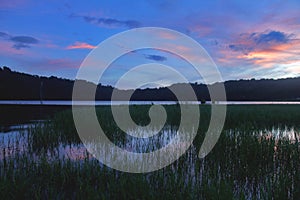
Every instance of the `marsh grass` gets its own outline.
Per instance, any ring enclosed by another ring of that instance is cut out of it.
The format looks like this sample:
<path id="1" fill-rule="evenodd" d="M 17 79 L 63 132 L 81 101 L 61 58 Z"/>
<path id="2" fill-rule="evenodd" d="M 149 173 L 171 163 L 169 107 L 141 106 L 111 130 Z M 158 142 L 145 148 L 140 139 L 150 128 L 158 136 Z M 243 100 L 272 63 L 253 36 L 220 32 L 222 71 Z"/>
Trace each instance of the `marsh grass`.
<path id="1" fill-rule="evenodd" d="M 68 157 L 61 157 L 61 148 L 73 146 L 83 148 L 74 125 L 71 111 L 65 111 L 57 114 L 53 119 L 29 128 L 23 136 L 27 137 L 28 143 L 23 153 L 5 152 L 4 143 L 0 143 L 2 147 L 0 166 L 0 193 L 1 199 L 21 199 L 25 198 L 36 199 L 136 199 L 289 199 L 297 199 L 300 195 L 300 163 L 299 144 L 300 106 L 292 105 L 236 105 L 228 106 L 227 117 L 224 129 L 217 144 L 207 157 L 203 159 L 196 158 L 209 123 L 211 106 L 207 105 L 200 105 L 201 117 L 200 125 L 197 136 L 193 144 L 185 154 L 172 164 L 158 171 L 142 174 L 132 174 L 120 172 L 106 167 L 90 156 L 86 150 L 80 156 Z M 102 127 L 113 142 L 122 147 L 136 138 L 127 135 L 119 129 L 113 120 L 109 106 L 99 106 L 97 110 L 99 121 Z M 165 130 L 177 131 L 180 121 L 180 105 L 165 105 L 168 116 Z M 148 111 L 151 106 L 143 105 L 130 107 L 131 114 L 134 121 L 142 126 L 149 123 Z M 138 144 L 150 145 L 151 150 L 161 148 L 159 137 L 157 142 L 142 141 Z M 288 134 L 294 135 L 291 140 Z M 23 140 L 17 138 L 14 142 Z"/>

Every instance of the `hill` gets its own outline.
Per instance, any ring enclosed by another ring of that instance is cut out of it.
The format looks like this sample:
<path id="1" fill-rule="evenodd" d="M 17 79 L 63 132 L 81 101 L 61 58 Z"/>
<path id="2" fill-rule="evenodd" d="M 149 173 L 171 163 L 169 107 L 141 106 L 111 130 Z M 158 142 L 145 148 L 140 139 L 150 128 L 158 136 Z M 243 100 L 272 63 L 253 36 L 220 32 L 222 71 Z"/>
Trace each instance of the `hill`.
<path id="1" fill-rule="evenodd" d="M 52 77 L 46 77 L 28 74 L 12 71 L 7 67 L 2 67 L 0 70 L 0 100 L 7 100 L 71 100 L 74 80 L 64 79 L 51 76 Z M 288 78 L 275 80 L 271 79 L 253 80 L 237 80 L 224 82 L 227 96 L 227 100 L 232 101 L 291 101 L 300 100 L 300 78 Z M 149 100 L 153 101 L 158 100 L 176 100 L 176 98 L 172 92 L 167 88 L 160 88 L 148 89 L 140 89 L 136 90 L 130 100 Z M 81 80 L 82 84 L 90 85 L 97 87 L 96 100 L 110 100 L 112 92 L 114 88 L 111 86 L 96 85 L 87 81 Z M 208 87 L 213 87 L 220 83 L 213 84 L 209 86 L 202 84 L 193 83 L 192 86 L 197 96 L 198 100 L 211 100 L 208 91 Z M 169 87 L 175 87 L 184 89 L 187 84 L 175 84 Z M 127 94 L 131 90 L 117 90 L 122 94 Z"/>

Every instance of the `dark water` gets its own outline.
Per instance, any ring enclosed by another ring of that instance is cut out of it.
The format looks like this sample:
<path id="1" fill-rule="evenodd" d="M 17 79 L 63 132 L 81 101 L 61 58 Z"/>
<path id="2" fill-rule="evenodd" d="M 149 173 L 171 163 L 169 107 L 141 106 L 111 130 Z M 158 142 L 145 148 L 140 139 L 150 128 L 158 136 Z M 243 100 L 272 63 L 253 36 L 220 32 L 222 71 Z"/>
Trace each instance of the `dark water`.
<path id="1" fill-rule="evenodd" d="M 71 106 L 66 106 L 44 105 L 16 105 L 10 104 L 12 105 L 0 105 L 0 128 L 1 132 L 3 132 L 8 131 L 10 126 L 26 124 L 31 122 L 33 121 L 44 120 L 50 118 L 56 113 L 71 108 Z"/>
<path id="2" fill-rule="evenodd" d="M 9 126 L 27 123 L 38 120 L 44 120 L 52 116 L 56 113 L 67 109 L 71 109 L 72 101 L 59 101 L 61 100 L 53 101 L 47 101 L 25 100 L 27 101 L 19 100 L 0 100 L 0 130 L 6 130 Z M 113 101 L 115 102 L 107 101 L 75 101 L 74 104 L 77 105 L 94 105 L 98 106 L 105 105 L 122 105 L 126 104 L 135 105 L 149 105 L 153 104 L 166 105 L 172 105 L 178 103 L 174 101 L 129 101 L 131 102 L 123 101 Z M 292 105 L 300 105 L 300 101 L 224 101 L 222 102 L 215 102 L 216 104 L 229 105 Z M 183 103 L 195 104 L 199 104 L 202 102 L 185 102 Z M 207 104 L 212 104 L 208 100 Z"/>

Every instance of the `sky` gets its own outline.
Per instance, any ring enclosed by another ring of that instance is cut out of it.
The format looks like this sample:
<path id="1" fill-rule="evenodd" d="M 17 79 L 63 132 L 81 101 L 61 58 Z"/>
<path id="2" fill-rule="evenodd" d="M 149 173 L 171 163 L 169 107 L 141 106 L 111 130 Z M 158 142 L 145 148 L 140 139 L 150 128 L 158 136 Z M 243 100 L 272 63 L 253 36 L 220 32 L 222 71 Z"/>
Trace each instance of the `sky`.
<path id="1" fill-rule="evenodd" d="M 16 71 L 46 76 L 56 76 L 70 79 L 74 79 L 82 62 L 97 45 L 116 34 L 135 28 L 148 27 L 159 27 L 171 29 L 187 35 L 199 43 L 205 49 L 217 66 L 223 80 L 274 78 L 298 77 L 300 73 L 300 4 L 299 0 L 291 1 L 238 1 L 158 0 L 140 0 L 136 1 L 114 0 L 107 1 L 51 0 L 38 1 L 30 0 L 0 0 L 0 66 L 7 66 Z M 195 75 L 195 71 L 188 62 L 169 52 L 153 49 L 144 49 L 134 51 L 122 56 L 111 64 L 100 81 L 102 84 L 113 85 L 125 73 L 133 67 L 142 64 L 154 63 L 171 66 L 185 75 L 190 82 L 199 82 L 203 80 Z M 156 75 L 157 80 L 165 78 L 165 85 L 175 83 L 176 78 Z M 176 44 L 176 38 L 169 37 L 170 44 Z M 151 65 L 146 66 L 150 69 L 143 72 L 145 77 L 151 70 Z M 137 38 L 133 38 L 128 42 L 135 42 Z M 194 50 L 182 46 L 190 52 Z"/>

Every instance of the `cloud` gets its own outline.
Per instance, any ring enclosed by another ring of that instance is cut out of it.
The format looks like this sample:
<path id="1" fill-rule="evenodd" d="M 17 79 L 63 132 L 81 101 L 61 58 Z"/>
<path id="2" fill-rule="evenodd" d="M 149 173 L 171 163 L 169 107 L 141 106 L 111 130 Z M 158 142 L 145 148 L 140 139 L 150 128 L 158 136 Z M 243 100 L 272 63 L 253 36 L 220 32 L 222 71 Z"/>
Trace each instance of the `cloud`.
<path id="1" fill-rule="evenodd" d="M 246 46 L 247 45 L 239 44 L 231 44 L 230 43 L 229 48 L 234 51 L 238 51 L 247 52 L 252 50 L 254 48 L 250 47 Z"/>
<path id="2" fill-rule="evenodd" d="M 17 43 L 30 44 L 37 44 L 39 41 L 36 39 L 32 37 L 28 36 L 13 36 L 15 37 L 11 37 L 10 40 Z"/>
<path id="3" fill-rule="evenodd" d="M 4 38 L 8 38 L 9 36 L 10 35 L 4 32 L 0 32 L 0 37 Z"/>
<path id="4" fill-rule="evenodd" d="M 297 39 L 295 34 L 288 34 L 284 32 L 276 31 L 272 30 L 258 33 L 257 32 L 249 34 L 240 34 L 235 43 L 229 44 L 227 50 L 229 49 L 232 51 L 226 51 L 222 52 L 223 56 L 221 62 L 226 64 L 226 60 L 230 62 L 234 65 L 234 60 L 238 63 L 248 64 L 254 66 L 268 68 L 275 68 L 281 65 L 286 65 L 294 63 L 299 63 L 300 43 L 300 39 Z"/>
<path id="5" fill-rule="evenodd" d="M 90 44 L 82 42 L 75 42 L 74 44 L 67 47 L 66 49 L 93 49 L 97 46 L 94 46 Z"/>
<path id="6" fill-rule="evenodd" d="M 272 30 L 272 31 L 263 32 L 261 33 L 241 34 L 240 37 L 237 42 L 233 44 L 229 44 L 228 46 L 232 51 L 236 51 L 241 52 L 246 55 L 251 52 L 253 51 L 262 50 L 270 50 L 276 48 L 278 45 L 287 44 L 293 41 L 292 40 L 293 35 L 291 34 L 287 34 L 283 32 L 277 31 Z"/>
<path id="7" fill-rule="evenodd" d="M 99 18 L 97 22 L 99 24 L 104 24 L 114 26 L 125 26 L 129 28 L 136 28 L 141 26 L 140 22 L 133 20 L 128 20 L 124 21 L 110 18 Z"/>
<path id="8" fill-rule="evenodd" d="M 39 40 L 33 37 L 29 36 L 13 36 L 8 34 L 4 32 L 0 32 L 0 37 L 4 39 L 14 43 L 12 47 L 18 50 L 22 49 L 23 48 L 28 48 L 32 47 L 29 45 L 38 44 L 39 42 Z"/>
<path id="9" fill-rule="evenodd" d="M 12 46 L 12 47 L 18 50 L 22 49 L 23 48 L 30 48 L 30 46 L 26 44 L 22 43 L 17 43 Z"/>
<path id="10" fill-rule="evenodd" d="M 59 58 L 57 59 L 48 59 L 44 61 L 40 61 L 41 63 L 40 67 L 41 66 L 44 66 L 49 68 L 52 69 L 58 69 L 73 68 L 77 69 L 80 66 L 78 61 L 72 60 L 65 58 Z"/>
<path id="11" fill-rule="evenodd" d="M 255 44 L 259 44 L 274 43 L 287 43 L 289 40 L 291 36 L 292 35 L 288 35 L 282 32 L 276 31 L 271 31 L 267 33 L 259 33 L 261 34 L 254 33 L 251 35 L 254 40 L 257 43 Z"/>
<path id="12" fill-rule="evenodd" d="M 15 60 L 19 65 L 23 66 L 27 66 L 31 68 L 32 69 L 37 69 L 49 71 L 57 70 L 74 69 L 78 69 L 80 66 L 80 60 L 74 60 L 67 58 L 45 58 L 47 57 L 40 58 L 36 58 L 32 59 L 24 57 L 17 57 L 19 58 L 15 58 Z"/>
<path id="13" fill-rule="evenodd" d="M 163 56 L 157 55 L 145 55 L 145 58 L 151 60 L 157 61 L 161 62 L 167 60 L 167 58 Z"/>
<path id="14" fill-rule="evenodd" d="M 34 56 L 31 52 L 27 51 L 29 50 L 25 48 L 19 49 L 17 49 L 12 47 L 11 42 L 10 40 L 1 40 L 0 43 L 0 55 L 1 55 L 8 58 L 9 56 L 14 55 L 18 56 L 19 57 L 20 55 L 24 55 L 29 56 L 29 57 Z"/>
<path id="15" fill-rule="evenodd" d="M 74 14 L 72 14 L 71 17 L 81 17 L 85 22 L 93 24 L 102 25 L 112 27 L 123 27 L 132 28 L 136 28 L 141 26 L 141 24 L 139 21 L 133 20 L 122 20 L 111 18 L 98 18 L 91 16 L 81 16 Z"/>
<path id="16" fill-rule="evenodd" d="M 18 50 L 22 48 L 30 48 L 30 47 L 31 44 L 35 44 L 39 43 L 39 39 L 38 41 L 37 39 L 30 36 L 12 36 L 14 37 L 10 37 L 10 40 L 16 44 L 13 45 L 13 49 L 14 48 Z"/>
<path id="17" fill-rule="evenodd" d="M 194 34 L 195 36 L 201 38 L 206 37 L 204 36 L 208 36 L 213 32 L 213 28 L 212 25 L 208 23 L 209 24 L 202 23 L 204 24 L 194 24 L 190 25 L 190 26 L 187 30 L 187 34 L 195 33 Z"/>
<path id="18" fill-rule="evenodd" d="M 95 22 L 97 19 L 94 17 L 86 16 L 81 17 L 87 22 L 90 23 Z"/>

